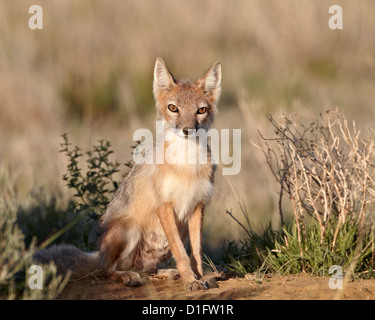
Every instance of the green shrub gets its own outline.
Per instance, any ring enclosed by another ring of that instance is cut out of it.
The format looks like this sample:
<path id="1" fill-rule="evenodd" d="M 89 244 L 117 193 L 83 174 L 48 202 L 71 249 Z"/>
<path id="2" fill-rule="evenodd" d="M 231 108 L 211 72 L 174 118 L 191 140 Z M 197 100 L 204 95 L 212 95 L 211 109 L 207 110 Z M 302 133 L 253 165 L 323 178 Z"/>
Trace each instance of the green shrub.
<path id="1" fill-rule="evenodd" d="M 62 134 L 63 139 L 60 152 L 64 153 L 68 158 L 67 173 L 63 175 L 63 179 L 69 189 L 73 190 L 73 198 L 70 202 L 69 206 L 75 215 L 75 219 L 66 227 L 69 228 L 82 219 L 86 222 L 82 237 L 83 243 L 80 247 L 88 251 L 95 250 L 98 238 L 100 234 L 99 226 L 99 219 L 104 214 L 107 207 L 114 195 L 121 182 L 115 179 L 115 174 L 120 171 L 120 164 L 118 161 L 112 162 L 109 158 L 113 153 L 110 142 L 105 140 L 100 140 L 97 145 L 94 145 L 92 150 L 85 152 L 87 156 L 86 163 L 86 167 L 81 167 L 79 161 L 83 154 L 78 146 L 72 147 L 67 134 Z M 123 164 L 128 168 L 133 168 L 133 161 Z M 65 232 L 65 230 L 61 230 L 60 233 Z"/>
<path id="2" fill-rule="evenodd" d="M 79 158 L 83 155 L 79 147 L 71 148 L 71 143 L 69 142 L 67 134 L 62 134 L 64 141 L 61 145 L 61 152 L 65 153 L 69 161 L 66 174 L 64 174 L 63 179 L 66 183 L 67 187 L 74 190 L 74 200 L 70 203 L 76 213 L 84 213 L 92 219 L 97 220 L 103 214 L 113 195 L 119 186 L 119 182 L 114 180 L 113 175 L 119 171 L 120 162 L 113 162 L 109 161 L 109 155 L 113 153 L 110 147 L 110 142 L 104 140 L 100 140 L 98 145 L 94 146 L 92 151 L 86 151 L 88 157 L 87 162 L 87 170 L 85 174 L 79 164 Z"/>
<path id="3" fill-rule="evenodd" d="M 313 275 L 322 276 L 329 276 L 329 267 L 336 265 L 341 266 L 344 272 L 350 269 L 353 262 L 356 262 L 353 271 L 353 276 L 365 278 L 374 276 L 373 270 L 375 266 L 374 255 L 374 236 L 373 229 L 367 230 L 365 234 L 360 237 L 360 226 L 352 221 L 348 221 L 342 226 L 339 234 L 336 240 L 336 246 L 332 249 L 332 243 L 334 238 L 336 223 L 331 221 L 323 243 L 320 240 L 320 228 L 318 222 L 314 221 L 307 226 L 306 235 L 303 239 L 303 255 L 300 254 L 300 245 L 297 234 L 297 227 L 295 223 L 289 226 L 284 226 L 282 236 L 276 238 L 273 249 L 268 249 L 269 254 L 267 264 L 272 271 L 278 274 L 293 274 L 303 272 Z"/>

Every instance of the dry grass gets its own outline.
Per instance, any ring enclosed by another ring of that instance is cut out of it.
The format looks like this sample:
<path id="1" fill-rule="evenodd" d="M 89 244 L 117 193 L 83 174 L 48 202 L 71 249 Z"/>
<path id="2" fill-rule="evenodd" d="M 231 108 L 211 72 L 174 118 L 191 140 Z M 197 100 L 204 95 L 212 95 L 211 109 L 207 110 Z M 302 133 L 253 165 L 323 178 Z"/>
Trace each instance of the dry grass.
<path id="1" fill-rule="evenodd" d="M 347 119 L 338 110 L 328 112 L 308 123 L 301 123 L 298 117 L 293 118 L 285 117 L 281 122 L 275 121 L 269 114 L 269 119 L 275 131 L 273 137 L 265 141 L 262 148 L 268 165 L 280 188 L 279 197 L 279 212 L 283 223 L 283 202 L 288 198 L 292 206 L 300 257 L 304 257 L 306 250 L 305 244 L 313 242 L 308 222 L 309 215 L 317 224 L 318 236 L 313 237 L 317 243 L 330 252 L 342 251 L 348 243 L 353 242 L 357 248 L 353 260 L 352 273 L 356 264 L 355 260 L 369 248 L 367 255 L 372 263 L 374 254 L 373 243 L 375 188 L 374 176 L 375 172 L 375 146 L 373 138 L 364 138 L 357 129 L 355 123 L 349 124 Z M 353 240 L 338 244 L 338 240 L 348 234 L 354 234 Z M 363 240 L 367 232 L 367 241 Z"/>
<path id="2" fill-rule="evenodd" d="M 334 218 L 338 220 L 331 246 L 334 251 L 338 233 L 342 225 L 351 220 L 362 227 L 366 224 L 372 225 L 375 199 L 375 184 L 374 177 L 375 149 L 374 140 L 362 137 L 356 127 L 355 122 L 350 125 L 344 115 L 337 110 L 327 112 L 308 124 L 299 122 L 298 117 L 294 118 L 285 117 L 282 122 L 277 122 L 269 114 L 269 119 L 275 130 L 275 135 L 272 139 L 263 138 L 267 141 L 263 148 L 267 163 L 280 187 L 279 200 L 279 213 L 283 222 L 283 211 L 282 207 L 283 197 L 287 196 L 291 201 L 299 239 L 303 236 L 303 232 L 306 228 L 305 219 L 308 214 L 319 223 L 321 244 L 323 243 L 328 223 Z M 270 142 L 276 143 L 277 147 L 271 147 Z"/>

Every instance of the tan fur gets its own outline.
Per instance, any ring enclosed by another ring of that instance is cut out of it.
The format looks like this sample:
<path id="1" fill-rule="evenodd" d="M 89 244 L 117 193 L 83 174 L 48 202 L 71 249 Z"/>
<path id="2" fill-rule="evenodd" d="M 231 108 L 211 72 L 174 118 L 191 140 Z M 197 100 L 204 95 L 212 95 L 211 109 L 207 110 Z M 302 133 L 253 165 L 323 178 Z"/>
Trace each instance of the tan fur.
<path id="1" fill-rule="evenodd" d="M 169 256 L 170 250 L 176 261 L 178 272 L 191 290 L 208 288 L 202 280 L 203 274 L 201 251 L 201 237 L 204 208 L 212 194 L 215 167 L 209 160 L 207 164 L 144 164 L 135 166 L 120 187 L 103 218 L 103 226 L 105 230 L 101 243 L 100 255 L 102 266 L 109 276 L 120 279 L 127 273 L 119 269 L 146 271 L 156 268 L 158 263 Z M 214 64 L 202 78 L 195 82 L 185 80 L 177 81 L 169 71 L 162 59 L 158 58 L 155 65 L 154 76 L 154 93 L 158 120 L 163 120 L 167 129 L 182 130 L 187 127 L 191 129 L 209 129 L 217 111 L 216 106 L 220 93 L 221 72 L 219 63 Z M 184 246 L 189 233 L 192 253 L 189 259 Z M 167 108 L 171 103 L 179 109 L 174 113 Z M 202 115 L 196 112 L 202 106 L 208 110 Z M 168 146 L 167 140 L 164 145 L 165 152 Z M 186 143 L 183 138 L 180 143 Z"/>
<path id="2" fill-rule="evenodd" d="M 140 164 L 135 166 L 121 184 L 102 219 L 103 234 L 100 240 L 100 248 L 98 258 L 100 268 L 108 278 L 121 281 L 130 286 L 136 286 L 142 283 L 140 276 L 136 271 L 146 272 L 155 270 L 159 263 L 169 258 L 172 252 L 179 274 L 190 290 L 207 289 L 207 283 L 202 280 L 203 274 L 201 244 L 204 209 L 213 193 L 213 184 L 215 165 L 210 163 L 210 151 L 208 146 L 202 146 L 207 149 L 209 161 L 205 164 Z M 161 58 L 157 58 L 155 65 L 153 90 L 156 103 L 156 119 L 164 121 L 166 131 L 171 128 L 182 133 L 184 128 L 209 130 L 213 122 L 220 93 L 221 70 L 220 63 L 215 63 L 202 78 L 194 82 L 176 80 L 169 71 Z M 190 234 L 191 258 L 187 255 L 184 245 Z M 171 136 L 187 149 L 188 139 Z M 172 112 L 167 108 L 171 103 L 178 108 L 178 112 Z M 197 114 L 198 108 L 207 108 L 204 114 Z M 164 141 L 164 153 L 171 142 Z"/>

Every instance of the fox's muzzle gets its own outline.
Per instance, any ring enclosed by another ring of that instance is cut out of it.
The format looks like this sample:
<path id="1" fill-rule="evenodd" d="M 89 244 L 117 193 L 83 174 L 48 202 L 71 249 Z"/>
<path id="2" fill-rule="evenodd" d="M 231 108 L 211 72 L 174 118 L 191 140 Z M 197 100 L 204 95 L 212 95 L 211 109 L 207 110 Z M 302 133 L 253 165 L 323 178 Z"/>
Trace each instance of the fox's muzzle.
<path id="1" fill-rule="evenodd" d="M 188 136 L 190 132 L 191 134 L 192 132 L 190 131 L 195 130 L 196 130 L 195 128 L 187 126 L 185 126 L 182 130 L 185 136 Z"/>

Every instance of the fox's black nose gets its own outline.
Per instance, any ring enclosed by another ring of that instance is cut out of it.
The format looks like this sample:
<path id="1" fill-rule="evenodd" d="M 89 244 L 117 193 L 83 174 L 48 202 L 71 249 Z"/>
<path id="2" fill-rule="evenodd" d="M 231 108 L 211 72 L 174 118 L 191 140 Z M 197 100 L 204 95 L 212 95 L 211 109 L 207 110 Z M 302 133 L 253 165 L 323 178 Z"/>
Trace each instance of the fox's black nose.
<path id="1" fill-rule="evenodd" d="M 182 132 L 186 135 L 184 136 L 188 136 L 189 132 L 189 130 L 193 130 L 194 128 L 186 126 L 185 126 L 182 131 L 184 131 Z"/>

